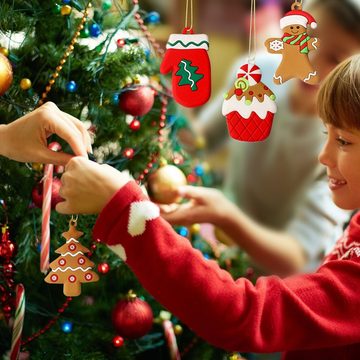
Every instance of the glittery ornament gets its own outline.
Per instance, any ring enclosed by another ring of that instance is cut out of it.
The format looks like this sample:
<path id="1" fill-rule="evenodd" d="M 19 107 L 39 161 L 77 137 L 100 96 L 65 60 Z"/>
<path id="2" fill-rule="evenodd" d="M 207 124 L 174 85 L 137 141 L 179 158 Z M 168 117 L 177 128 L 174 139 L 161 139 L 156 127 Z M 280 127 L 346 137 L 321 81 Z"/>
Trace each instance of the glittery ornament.
<path id="1" fill-rule="evenodd" d="M 168 204 L 174 203 L 182 199 L 180 198 L 178 192 L 178 188 L 181 186 L 187 185 L 187 181 L 185 175 L 180 169 L 173 165 L 163 165 L 148 177 L 148 188 L 150 197 L 153 201 L 157 203 Z"/>
<path id="2" fill-rule="evenodd" d="M 130 290 L 125 300 L 121 300 L 117 303 L 112 313 L 112 322 L 117 333 L 121 336 L 128 339 L 137 339 L 147 334 L 151 329 L 153 322 L 153 315 L 152 310 L 148 303 L 140 299 Z"/>

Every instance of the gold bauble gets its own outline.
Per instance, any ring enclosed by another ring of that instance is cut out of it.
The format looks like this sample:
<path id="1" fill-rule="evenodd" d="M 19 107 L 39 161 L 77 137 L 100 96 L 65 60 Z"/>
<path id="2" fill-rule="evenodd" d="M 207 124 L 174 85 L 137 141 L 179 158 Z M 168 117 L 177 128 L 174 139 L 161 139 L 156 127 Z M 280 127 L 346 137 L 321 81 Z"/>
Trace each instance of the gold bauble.
<path id="1" fill-rule="evenodd" d="M 72 7 L 68 5 L 63 5 L 61 8 L 61 15 L 66 16 L 70 15 L 72 11 Z"/>
<path id="2" fill-rule="evenodd" d="M 161 167 L 149 176 L 148 181 L 148 189 L 150 197 L 154 202 L 162 204 L 168 204 L 175 203 L 181 200 L 181 196 L 180 198 L 177 191 L 180 186 L 187 185 L 187 181 L 185 175 L 180 169 L 173 165 L 166 165 Z"/>
<path id="3" fill-rule="evenodd" d="M 13 78 L 13 73 L 11 64 L 7 58 L 7 57 L 1 54 L 0 55 L 0 96 L 4 94 L 9 88 L 12 82 Z"/>
<path id="4" fill-rule="evenodd" d="M 129 76 L 127 76 L 124 80 L 124 81 L 126 85 L 130 85 L 133 84 L 133 79 Z"/>
<path id="5" fill-rule="evenodd" d="M 20 88 L 23 90 L 27 90 L 31 88 L 32 84 L 31 80 L 27 78 L 23 78 L 20 82 Z"/>
<path id="6" fill-rule="evenodd" d="M 177 324 L 174 326 L 174 331 L 175 335 L 181 335 L 183 331 L 183 329 L 181 325 Z"/>
<path id="7" fill-rule="evenodd" d="M 206 146 L 206 141 L 204 137 L 202 136 L 198 136 L 195 140 L 195 145 L 196 149 L 201 150 L 205 148 Z"/>
<path id="8" fill-rule="evenodd" d="M 141 82 L 141 76 L 138 74 L 136 74 L 133 78 L 134 85 L 135 84 L 140 84 Z"/>
<path id="9" fill-rule="evenodd" d="M 192 225 L 191 224 L 190 230 L 191 234 L 199 234 L 201 229 L 201 225 L 197 223 L 196 223 Z"/>
<path id="10" fill-rule="evenodd" d="M 0 47 L 0 54 L 1 54 L 7 57 L 9 56 L 9 51 L 8 49 L 4 47 Z"/>
<path id="11" fill-rule="evenodd" d="M 32 163 L 32 168 L 34 171 L 41 172 L 43 171 L 44 165 L 41 163 Z"/>

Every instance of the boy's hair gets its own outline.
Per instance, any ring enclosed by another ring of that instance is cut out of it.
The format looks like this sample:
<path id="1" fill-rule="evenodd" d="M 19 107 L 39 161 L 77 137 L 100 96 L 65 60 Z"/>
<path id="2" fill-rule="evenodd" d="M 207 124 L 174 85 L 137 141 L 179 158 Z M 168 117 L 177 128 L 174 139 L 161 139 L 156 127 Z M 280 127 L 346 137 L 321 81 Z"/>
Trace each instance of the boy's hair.
<path id="1" fill-rule="evenodd" d="M 317 105 L 319 115 L 324 122 L 339 128 L 350 128 L 360 130 L 360 53 L 346 60 L 337 66 L 327 77 L 324 81 L 319 91 Z"/>

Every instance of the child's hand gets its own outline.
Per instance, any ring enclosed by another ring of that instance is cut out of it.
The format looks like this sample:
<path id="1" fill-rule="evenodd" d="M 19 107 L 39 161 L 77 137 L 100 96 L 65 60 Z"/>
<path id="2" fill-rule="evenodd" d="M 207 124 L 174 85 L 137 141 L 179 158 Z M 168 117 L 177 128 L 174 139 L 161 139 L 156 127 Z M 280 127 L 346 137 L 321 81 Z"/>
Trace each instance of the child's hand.
<path id="1" fill-rule="evenodd" d="M 65 168 L 65 172 L 61 178 L 62 185 L 59 194 L 65 201 L 57 204 L 56 209 L 59 213 L 68 214 L 92 214 L 99 213 L 105 206 L 117 191 L 122 187 L 130 180 L 128 176 L 123 174 L 110 166 L 106 165 L 100 165 L 94 162 L 88 160 L 83 157 L 73 157 L 68 163 Z"/>
<path id="2" fill-rule="evenodd" d="M 179 195 L 190 200 L 189 202 L 176 206 L 175 210 L 173 205 L 168 206 L 166 205 L 160 206 L 162 217 L 170 223 L 175 225 L 190 225 L 196 223 L 212 223 L 215 225 L 222 225 L 222 220 L 233 205 L 230 201 L 229 202 L 220 191 L 212 188 L 185 186 L 179 189 Z"/>
<path id="3" fill-rule="evenodd" d="M 31 113 L 30 113 L 7 125 L 1 126 L 0 147 L 0 154 L 17 161 L 24 162 L 28 162 L 51 163 L 55 165 L 64 165 L 71 159 L 72 155 L 60 152 L 57 153 L 47 148 L 47 138 L 52 134 L 56 134 L 67 142 L 71 147 L 75 155 L 87 157 L 87 152 L 91 152 L 91 139 L 85 127 L 81 121 L 62 111 L 53 103 L 48 102 Z"/>

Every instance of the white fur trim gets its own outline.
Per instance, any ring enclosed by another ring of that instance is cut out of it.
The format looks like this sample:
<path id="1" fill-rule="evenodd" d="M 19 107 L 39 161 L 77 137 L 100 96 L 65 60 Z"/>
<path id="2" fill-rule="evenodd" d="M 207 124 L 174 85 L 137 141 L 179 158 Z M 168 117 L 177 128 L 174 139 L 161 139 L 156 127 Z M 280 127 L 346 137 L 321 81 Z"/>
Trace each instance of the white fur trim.
<path id="1" fill-rule="evenodd" d="M 128 260 L 127 259 L 126 253 L 124 247 L 122 245 L 118 244 L 116 245 L 108 245 L 108 248 L 112 251 L 124 261 Z"/>
<path id="2" fill-rule="evenodd" d="M 289 15 L 280 19 L 280 28 L 283 29 L 288 26 L 290 25 L 294 25 L 294 24 L 303 26 L 306 28 L 308 23 L 308 19 L 304 16 L 300 15 Z"/>
<path id="3" fill-rule="evenodd" d="M 234 95 L 229 99 L 224 101 L 222 109 L 222 114 L 225 116 L 235 111 L 243 118 L 248 119 L 253 111 L 259 116 L 259 118 L 264 120 L 266 117 L 268 112 L 275 114 L 277 109 L 276 103 L 272 100 L 266 95 L 263 102 L 259 102 L 255 96 L 251 105 L 245 104 L 246 97 L 244 95 L 238 102 L 236 95 Z"/>
<path id="4" fill-rule="evenodd" d="M 208 50 L 209 46 L 208 37 L 206 34 L 171 34 L 168 40 L 166 47 L 166 49 L 203 49 Z"/>
<path id="5" fill-rule="evenodd" d="M 146 226 L 146 222 L 158 218 L 160 215 L 160 211 L 158 206 L 153 203 L 149 201 L 140 201 L 138 202 L 133 202 L 130 207 L 128 227 L 128 231 L 131 236 L 135 236 L 143 234 L 145 230 Z"/>

